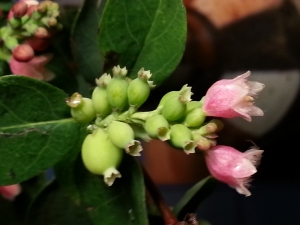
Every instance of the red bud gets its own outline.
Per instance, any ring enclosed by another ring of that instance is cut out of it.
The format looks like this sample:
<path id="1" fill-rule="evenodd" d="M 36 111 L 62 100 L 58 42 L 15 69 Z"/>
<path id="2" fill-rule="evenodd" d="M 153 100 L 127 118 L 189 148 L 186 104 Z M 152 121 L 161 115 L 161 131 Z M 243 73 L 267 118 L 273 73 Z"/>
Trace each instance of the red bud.
<path id="1" fill-rule="evenodd" d="M 24 2 L 18 2 L 14 4 L 11 10 L 12 10 L 13 14 L 15 18 L 20 18 L 26 14 L 28 10 L 28 7 L 26 3 Z"/>
<path id="2" fill-rule="evenodd" d="M 31 60 L 34 56 L 34 51 L 30 45 L 26 44 L 20 44 L 15 48 L 13 49 L 12 54 L 15 59 L 20 62 L 27 62 Z"/>

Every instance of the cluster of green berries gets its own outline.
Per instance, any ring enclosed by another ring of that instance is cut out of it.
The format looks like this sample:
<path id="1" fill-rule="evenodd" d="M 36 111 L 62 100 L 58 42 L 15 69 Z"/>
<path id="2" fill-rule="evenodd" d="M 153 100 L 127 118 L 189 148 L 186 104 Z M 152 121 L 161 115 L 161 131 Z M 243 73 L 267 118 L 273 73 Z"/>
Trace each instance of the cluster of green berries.
<path id="1" fill-rule="evenodd" d="M 0 32 L 0 38 L 2 41 L 0 45 L 0 50 L 3 52 L 1 53 L 10 55 L 11 51 L 15 59 L 19 61 L 29 61 L 33 56 L 30 59 L 28 51 L 28 46 L 32 47 L 31 52 L 36 51 L 42 51 L 46 49 L 49 45 L 50 39 L 57 31 L 62 29 L 62 24 L 58 21 L 59 13 L 60 15 L 58 3 L 53 2 L 49 0 L 46 0 L 41 2 L 36 2 L 36 4 L 30 5 L 25 2 L 18 2 L 14 4 L 9 13 L 6 26 L 1 27 Z M 24 43 L 28 44 L 26 51 L 26 57 L 21 54 L 19 49 L 14 55 L 14 51 L 19 45 Z"/>
<path id="2" fill-rule="evenodd" d="M 114 179 L 121 176 L 117 169 L 122 159 L 124 152 L 138 157 L 142 148 L 140 140 L 148 141 L 153 138 L 168 142 L 177 149 L 181 149 L 188 154 L 195 152 L 195 147 L 207 149 L 214 145 L 214 134 L 223 126 L 217 119 L 204 124 L 206 116 L 202 109 L 202 101 L 191 101 L 191 87 L 183 86 L 181 90 L 170 92 L 163 96 L 158 106 L 155 110 L 148 112 L 137 112 L 138 108 L 146 101 L 149 96 L 151 88 L 154 86 L 150 79 L 152 75 L 150 71 L 146 71 L 142 68 L 138 73 L 138 77 L 132 80 L 127 77 L 127 69 L 117 66 L 112 69 L 112 77 L 108 74 L 103 74 L 96 82 L 97 86 L 94 90 L 91 98 L 83 98 L 80 94 L 76 93 L 66 100 L 67 104 L 71 107 L 71 115 L 77 122 L 87 124 L 90 132 L 85 139 L 82 146 L 82 158 L 85 166 L 92 173 L 104 176 L 104 180 L 108 185 L 112 185 Z"/>

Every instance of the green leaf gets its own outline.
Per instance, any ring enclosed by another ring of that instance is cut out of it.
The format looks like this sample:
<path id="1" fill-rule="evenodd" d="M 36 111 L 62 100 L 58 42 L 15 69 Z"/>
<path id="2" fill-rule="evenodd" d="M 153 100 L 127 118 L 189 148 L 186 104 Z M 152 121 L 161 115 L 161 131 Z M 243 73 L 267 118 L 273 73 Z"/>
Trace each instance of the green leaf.
<path id="1" fill-rule="evenodd" d="M 55 225 L 92 225 L 92 224 L 86 212 L 86 210 L 81 207 L 70 200 L 60 188 L 58 184 L 54 181 L 49 185 L 37 196 L 33 202 L 27 215 L 27 219 L 25 225 Z"/>
<path id="2" fill-rule="evenodd" d="M 9 11 L 12 7 L 14 3 L 14 1 L 10 0 L 1 0 L 0 4 L 0 8 L 4 11 Z"/>
<path id="3" fill-rule="evenodd" d="M 69 110 L 64 101 L 66 94 L 60 90 L 44 82 L 21 76 L 5 76 L 0 78 L 0 185 L 4 185 L 22 182 L 36 175 L 40 172 L 52 166 L 56 163 L 67 153 L 73 148 L 76 143 L 79 133 L 80 127 L 77 122 L 69 118 Z"/>
<path id="4" fill-rule="evenodd" d="M 93 175 L 86 170 L 83 166 L 80 158 L 79 157 L 76 174 L 76 183 L 81 195 L 82 205 L 87 209 L 91 219 L 95 225 L 117 225 L 121 223 L 123 225 L 148 225 L 145 203 L 145 191 L 142 173 L 138 163 L 132 156 L 125 155 L 119 170 L 122 174 L 122 178 L 117 179 L 113 185 L 109 188 L 103 181 L 103 177 Z"/>
<path id="5" fill-rule="evenodd" d="M 173 209 L 175 216 L 176 214 L 179 220 L 183 220 L 186 214 L 196 212 L 197 207 L 199 206 L 201 202 L 213 192 L 216 186 L 217 182 L 215 179 L 210 176 L 206 178 L 197 183 L 189 190 L 186 193 L 183 197 L 177 204 Z"/>
<path id="6" fill-rule="evenodd" d="M 0 76 L 1 76 L 5 75 L 10 74 L 10 70 L 9 66 L 7 62 L 3 60 L 0 60 Z"/>
<path id="7" fill-rule="evenodd" d="M 133 78 L 137 76 L 137 71 L 143 67 L 147 70 L 151 70 L 153 74 L 152 79 L 156 84 L 160 84 L 164 80 L 172 73 L 178 64 L 184 51 L 186 36 L 186 15 L 184 6 L 181 0 L 132 0 L 128 1 L 118 0 L 108 0 L 106 5 L 100 25 L 99 39 L 101 52 L 106 58 L 107 62 L 111 53 L 118 53 L 118 64 L 125 66 L 129 69 L 129 76 Z"/>
<path id="8" fill-rule="evenodd" d="M 76 175 L 78 174 L 74 173 L 74 172 L 76 160 L 79 156 L 81 160 L 81 158 L 79 154 L 81 153 L 81 147 L 84 139 L 87 135 L 86 127 L 82 126 L 80 130 L 80 136 L 79 134 L 77 143 L 68 154 L 65 155 L 54 167 L 56 179 L 58 182 L 62 187 L 66 194 L 77 204 L 79 204 L 81 200 L 79 191 L 76 186 L 75 181 Z"/>
<path id="9" fill-rule="evenodd" d="M 99 20 L 100 20 L 100 15 L 102 11 L 102 7 L 101 7 L 103 3 L 99 4 L 99 0 L 85 0 L 83 5 L 77 17 L 72 33 L 72 46 L 74 58 L 77 65 L 79 74 L 84 77 L 88 82 L 94 82 L 95 78 L 99 78 L 102 72 L 102 63 L 97 36 Z"/>

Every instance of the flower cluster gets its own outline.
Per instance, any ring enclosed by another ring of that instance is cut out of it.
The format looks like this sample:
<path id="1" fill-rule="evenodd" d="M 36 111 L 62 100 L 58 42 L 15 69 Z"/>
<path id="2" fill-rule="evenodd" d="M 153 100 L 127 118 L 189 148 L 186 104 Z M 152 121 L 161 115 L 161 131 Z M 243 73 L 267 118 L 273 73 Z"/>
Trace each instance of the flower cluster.
<path id="1" fill-rule="evenodd" d="M 206 120 L 208 116 L 225 118 L 242 117 L 251 122 L 251 116 L 256 116 L 264 114 L 261 110 L 253 104 L 254 97 L 263 89 L 263 84 L 256 82 L 250 82 L 246 80 L 250 73 L 244 74 L 232 80 L 221 80 L 212 85 L 205 96 L 199 101 L 192 101 L 191 87 L 185 85 L 178 91 L 172 91 L 164 95 L 155 110 L 148 112 L 137 112 L 138 108 L 146 101 L 150 93 L 150 89 L 154 86 L 149 80 L 152 75 L 150 71 L 140 70 L 136 79 L 132 80 L 127 77 L 127 69 L 117 66 L 112 69 L 113 78 L 108 74 L 102 75 L 96 82 L 97 86 L 94 90 L 91 99 L 82 97 L 79 93 L 75 93 L 71 97 L 66 99 L 67 104 L 71 107 L 71 115 L 77 122 L 87 124 L 90 132 L 84 140 L 82 148 L 82 158 L 87 169 L 95 174 L 104 175 L 104 181 L 109 185 L 113 185 L 114 179 L 122 176 L 117 169 L 121 161 L 124 152 L 138 157 L 142 148 L 140 140 L 148 141 L 153 138 L 165 141 L 177 149 L 181 149 L 187 154 L 198 152 L 204 152 L 208 168 L 215 178 L 232 186 L 240 193 L 249 197 L 250 193 L 247 189 L 247 182 L 250 176 L 256 172 L 255 166 L 259 163 L 263 151 L 253 149 L 242 153 L 230 147 L 218 145 L 216 141 L 217 134 L 223 127 L 223 123 L 217 119 Z"/>
<path id="2" fill-rule="evenodd" d="M 23 0 L 14 4 L 8 15 L 7 25 L 0 28 L 0 40 L 1 38 L 0 49 L 1 57 L 9 62 L 12 73 L 20 75 L 27 76 L 41 80 L 50 80 L 54 77 L 53 73 L 43 67 L 51 60 L 52 55 L 43 53 L 47 50 L 51 42 L 51 39 L 56 32 L 62 29 L 62 24 L 58 22 L 59 10 L 59 6 L 57 3 L 47 0 L 40 2 L 33 0 Z"/>

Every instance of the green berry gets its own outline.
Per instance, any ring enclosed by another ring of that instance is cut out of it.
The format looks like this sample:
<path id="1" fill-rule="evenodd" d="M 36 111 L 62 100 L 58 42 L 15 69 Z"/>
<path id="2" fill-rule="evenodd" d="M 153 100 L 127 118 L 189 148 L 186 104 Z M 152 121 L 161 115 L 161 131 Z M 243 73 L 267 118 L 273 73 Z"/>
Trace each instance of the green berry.
<path id="1" fill-rule="evenodd" d="M 187 106 L 186 113 L 190 112 L 191 110 L 197 108 L 201 108 L 203 104 L 201 101 L 191 101 L 187 103 Z"/>
<path id="2" fill-rule="evenodd" d="M 121 111 L 126 107 L 128 103 L 127 97 L 128 81 L 120 77 L 114 77 L 109 83 L 107 87 L 107 98 L 109 103 L 114 110 Z"/>
<path id="3" fill-rule="evenodd" d="M 100 87 L 96 87 L 93 92 L 92 97 L 93 106 L 95 110 L 96 113 L 100 115 L 100 117 L 104 118 L 106 116 L 111 113 L 112 110 L 110 105 L 107 99 L 107 93 L 106 89 Z"/>
<path id="4" fill-rule="evenodd" d="M 203 111 L 202 108 L 195 108 L 190 111 L 189 111 L 184 120 L 184 124 L 189 127 L 197 127 L 201 125 L 205 120 L 206 119 L 206 115 Z"/>
<path id="5" fill-rule="evenodd" d="M 139 107 L 146 101 L 149 96 L 150 92 L 150 88 L 149 84 L 145 81 L 139 78 L 136 78 L 130 82 L 127 92 L 129 104 L 132 106 Z"/>
<path id="6" fill-rule="evenodd" d="M 96 117 L 96 113 L 93 106 L 92 100 L 88 98 L 83 98 L 80 94 L 76 92 L 71 97 L 66 99 L 66 103 L 71 107 L 71 114 L 74 119 L 78 122 L 81 123 L 88 123 L 92 121 Z"/>
<path id="7" fill-rule="evenodd" d="M 167 99 L 164 104 L 162 110 L 162 115 L 169 121 L 175 121 L 180 119 L 185 115 L 186 109 L 186 103 L 181 101 L 180 98 L 180 96 L 176 96 L 176 95 Z"/>
<path id="8" fill-rule="evenodd" d="M 179 96 L 179 91 L 173 91 L 166 93 L 161 99 L 159 105 L 157 106 L 163 106 L 167 100 L 171 97 L 175 96 Z"/>
<path id="9" fill-rule="evenodd" d="M 145 130 L 149 135 L 149 136 L 153 138 L 157 138 L 163 141 L 170 139 L 169 130 L 169 124 L 165 117 L 161 115 L 153 115 L 147 119 L 144 126 Z"/>
<path id="10" fill-rule="evenodd" d="M 121 162 L 123 155 L 123 151 L 119 148 L 114 145 L 110 140 L 107 133 L 102 129 L 97 129 L 91 134 L 87 135 L 83 143 L 82 148 L 82 156 L 83 162 L 85 166 L 90 172 L 95 174 L 104 176 L 104 180 L 107 185 L 111 186 L 116 178 L 122 176 L 116 169 Z"/>
<path id="11" fill-rule="evenodd" d="M 141 154 L 138 152 L 142 151 L 141 143 L 139 141 L 135 140 L 134 139 L 135 135 L 133 130 L 131 126 L 126 123 L 121 122 L 117 121 L 114 121 L 109 124 L 108 129 L 108 133 L 109 137 L 113 144 L 120 148 L 124 148 L 127 153 L 135 156 L 139 156 Z"/>
<path id="12" fill-rule="evenodd" d="M 196 143 L 194 142 L 192 138 L 192 134 L 191 130 L 184 125 L 182 124 L 176 124 L 172 126 L 170 130 L 170 143 L 176 148 L 183 149 L 187 154 L 196 152 L 195 151 Z"/>

